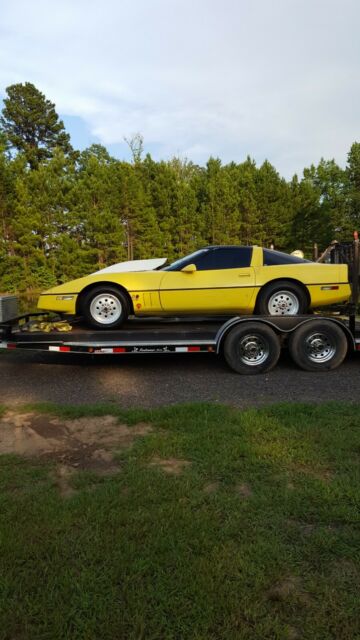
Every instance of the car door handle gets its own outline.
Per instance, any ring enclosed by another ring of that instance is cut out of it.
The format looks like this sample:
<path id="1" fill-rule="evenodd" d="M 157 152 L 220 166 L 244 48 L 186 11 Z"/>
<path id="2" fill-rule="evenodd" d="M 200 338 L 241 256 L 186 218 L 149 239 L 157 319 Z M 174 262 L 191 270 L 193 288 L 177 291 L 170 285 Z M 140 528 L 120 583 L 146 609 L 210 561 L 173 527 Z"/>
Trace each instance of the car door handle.
<path id="1" fill-rule="evenodd" d="M 238 276 L 239 278 L 248 277 L 250 276 L 250 273 L 246 273 L 244 274 L 238 274 Z"/>

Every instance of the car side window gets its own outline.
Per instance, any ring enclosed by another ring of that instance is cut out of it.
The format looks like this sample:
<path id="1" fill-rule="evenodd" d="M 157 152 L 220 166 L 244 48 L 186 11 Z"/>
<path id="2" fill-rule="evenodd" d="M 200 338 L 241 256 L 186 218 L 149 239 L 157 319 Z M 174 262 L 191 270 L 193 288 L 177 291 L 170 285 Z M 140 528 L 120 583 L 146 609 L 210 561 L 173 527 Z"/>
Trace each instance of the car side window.
<path id="1" fill-rule="evenodd" d="M 226 269 L 245 268 L 250 266 L 252 254 L 252 247 L 237 247 L 227 248 L 219 248 L 211 249 L 194 261 L 198 270 L 217 270 Z"/>
<path id="2" fill-rule="evenodd" d="M 290 255 L 278 251 L 265 249 L 263 251 L 263 262 L 264 266 L 272 266 L 289 264 L 300 263 L 308 263 L 309 261 L 305 259 Z"/>

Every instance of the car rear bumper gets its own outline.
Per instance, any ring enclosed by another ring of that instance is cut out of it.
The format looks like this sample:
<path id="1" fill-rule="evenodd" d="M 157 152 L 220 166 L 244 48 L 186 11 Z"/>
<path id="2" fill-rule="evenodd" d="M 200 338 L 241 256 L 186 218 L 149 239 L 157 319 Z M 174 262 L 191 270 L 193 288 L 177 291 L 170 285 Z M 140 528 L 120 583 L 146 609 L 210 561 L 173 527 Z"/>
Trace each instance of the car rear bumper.
<path id="1" fill-rule="evenodd" d="M 321 284 L 307 285 L 310 295 L 311 303 L 311 307 L 335 304 L 348 301 L 351 295 L 351 288 L 349 283 L 341 283 L 335 284 L 328 283 L 330 284 Z"/>

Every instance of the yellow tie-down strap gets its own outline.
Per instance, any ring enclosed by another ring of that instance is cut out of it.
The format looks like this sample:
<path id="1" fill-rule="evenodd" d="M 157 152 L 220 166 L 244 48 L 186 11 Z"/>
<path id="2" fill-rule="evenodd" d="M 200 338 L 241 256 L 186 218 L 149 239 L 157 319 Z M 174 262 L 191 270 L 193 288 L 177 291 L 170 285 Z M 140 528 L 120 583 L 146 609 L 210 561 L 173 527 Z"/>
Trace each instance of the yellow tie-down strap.
<path id="1" fill-rule="evenodd" d="M 64 321 L 58 321 L 56 322 L 40 322 L 32 323 L 25 328 L 24 329 L 30 332 L 44 332 L 48 333 L 55 330 L 61 332 L 68 332 L 72 330 L 72 326 L 68 322 Z"/>

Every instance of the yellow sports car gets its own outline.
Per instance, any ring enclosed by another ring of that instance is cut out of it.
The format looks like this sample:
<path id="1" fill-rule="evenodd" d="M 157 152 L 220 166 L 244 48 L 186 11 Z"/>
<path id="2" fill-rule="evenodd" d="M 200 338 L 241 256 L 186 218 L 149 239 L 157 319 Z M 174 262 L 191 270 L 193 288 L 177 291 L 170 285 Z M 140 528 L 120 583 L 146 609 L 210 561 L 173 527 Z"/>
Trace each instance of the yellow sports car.
<path id="1" fill-rule="evenodd" d="M 351 294 L 347 265 L 314 263 L 295 256 L 255 246 L 211 246 L 199 250 L 167 266 L 163 266 L 167 259 L 136 261 L 121 263 L 51 289 L 41 294 L 38 304 L 39 309 L 83 316 L 88 324 L 99 329 L 112 329 L 121 326 L 130 314 L 138 316 L 156 316 L 234 314 L 294 315 L 306 313 L 309 308 L 346 301 Z"/>

